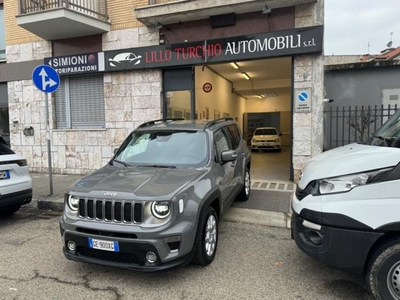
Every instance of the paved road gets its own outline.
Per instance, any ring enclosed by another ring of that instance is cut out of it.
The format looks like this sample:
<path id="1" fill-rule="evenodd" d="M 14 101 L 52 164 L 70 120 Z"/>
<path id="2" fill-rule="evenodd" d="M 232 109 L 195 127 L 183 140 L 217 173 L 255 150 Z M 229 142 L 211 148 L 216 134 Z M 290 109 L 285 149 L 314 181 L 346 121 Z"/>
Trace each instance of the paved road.
<path id="1" fill-rule="evenodd" d="M 61 242 L 58 226 L 58 216 L 53 212 L 37 211 L 31 207 L 22 209 L 12 217 L 0 219 L 0 299 L 146 299 L 325 299 L 370 299 L 364 287 L 361 278 L 327 268 L 314 261 L 299 251 L 292 240 L 288 229 L 223 221 L 220 225 L 220 234 L 219 247 L 216 259 L 211 265 L 205 268 L 190 265 L 184 268 L 158 273 L 142 273 L 108 267 L 72 262 L 65 259 L 61 251 Z"/>

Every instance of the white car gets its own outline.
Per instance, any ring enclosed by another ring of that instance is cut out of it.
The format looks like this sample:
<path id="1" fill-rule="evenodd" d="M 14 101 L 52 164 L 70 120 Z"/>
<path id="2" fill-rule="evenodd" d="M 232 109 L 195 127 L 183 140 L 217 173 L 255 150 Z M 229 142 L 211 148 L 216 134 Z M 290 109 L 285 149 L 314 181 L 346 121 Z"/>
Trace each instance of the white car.
<path id="1" fill-rule="evenodd" d="M 0 216 L 10 215 L 17 211 L 21 206 L 30 202 L 32 198 L 32 180 L 29 174 L 29 172 L 26 159 L 12 151 L 4 142 L 4 140 L 0 140 Z"/>
<path id="2" fill-rule="evenodd" d="M 281 139 L 280 137 L 282 134 L 278 132 L 278 130 L 274 127 L 258 127 L 254 132 L 253 136 L 251 140 L 251 149 L 252 151 L 259 150 L 274 150 L 281 151 Z"/>

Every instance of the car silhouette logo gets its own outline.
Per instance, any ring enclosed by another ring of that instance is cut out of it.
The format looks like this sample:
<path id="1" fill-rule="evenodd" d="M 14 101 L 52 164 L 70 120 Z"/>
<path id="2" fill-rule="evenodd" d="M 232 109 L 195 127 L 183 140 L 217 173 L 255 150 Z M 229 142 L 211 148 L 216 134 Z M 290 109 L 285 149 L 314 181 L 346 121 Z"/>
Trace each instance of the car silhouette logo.
<path id="1" fill-rule="evenodd" d="M 139 55 L 138 56 L 133 53 L 125 52 L 127 53 L 120 53 L 114 56 L 114 58 L 109 58 L 109 62 L 110 66 L 115 67 L 127 64 L 129 64 L 134 63 L 132 64 L 137 65 L 142 61 L 139 59 L 143 58 Z"/>

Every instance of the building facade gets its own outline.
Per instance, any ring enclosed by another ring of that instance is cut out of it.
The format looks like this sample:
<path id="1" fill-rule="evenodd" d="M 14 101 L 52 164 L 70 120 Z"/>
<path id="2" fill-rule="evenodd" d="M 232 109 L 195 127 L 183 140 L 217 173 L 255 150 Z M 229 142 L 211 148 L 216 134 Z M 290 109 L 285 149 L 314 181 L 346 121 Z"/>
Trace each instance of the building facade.
<path id="1" fill-rule="evenodd" d="M 32 171 L 46 172 L 48 168 L 47 139 L 51 141 L 52 166 L 54 173 L 85 174 L 107 163 L 113 155 L 113 151 L 133 129 L 145 121 L 169 117 L 182 117 L 188 119 L 208 119 L 233 116 L 245 132 L 251 126 L 259 124 L 257 120 L 244 124 L 244 115 L 250 113 L 280 113 L 278 124 L 286 132 L 291 151 L 291 178 L 296 179 L 304 163 L 323 149 L 323 123 L 324 73 L 322 48 L 323 40 L 324 0 L 244 1 L 221 0 L 217 2 L 209 0 L 175 1 L 149 0 L 95 0 L 41 1 L 20 0 L 4 2 L 6 41 L 6 63 L 0 66 L 0 82 L 7 83 L 10 141 L 13 149 L 26 157 Z M 37 89 L 32 79 L 33 68 L 43 64 L 51 65 L 59 73 L 60 83 L 57 91 L 48 95 L 49 119 L 46 119 L 45 93 Z M 234 61 L 239 68 L 239 75 L 249 74 L 250 80 L 242 84 L 225 68 Z M 287 70 L 287 75 L 278 76 L 281 69 Z M 258 78 L 257 72 L 266 72 Z"/>

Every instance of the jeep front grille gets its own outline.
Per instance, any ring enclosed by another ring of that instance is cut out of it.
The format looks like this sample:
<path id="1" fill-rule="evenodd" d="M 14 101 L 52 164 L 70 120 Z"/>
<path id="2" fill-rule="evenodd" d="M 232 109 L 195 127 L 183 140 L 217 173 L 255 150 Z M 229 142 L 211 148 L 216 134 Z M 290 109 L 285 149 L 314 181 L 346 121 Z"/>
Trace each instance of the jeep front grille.
<path id="1" fill-rule="evenodd" d="M 100 220 L 112 222 L 137 223 L 142 223 L 143 208 L 143 204 L 141 202 L 127 201 L 121 201 L 98 199 L 87 199 L 81 198 L 79 201 L 78 215 L 82 218 Z"/>

